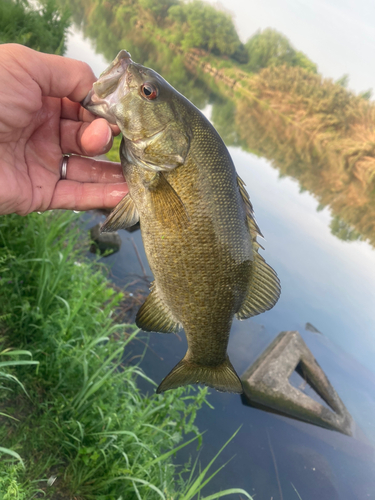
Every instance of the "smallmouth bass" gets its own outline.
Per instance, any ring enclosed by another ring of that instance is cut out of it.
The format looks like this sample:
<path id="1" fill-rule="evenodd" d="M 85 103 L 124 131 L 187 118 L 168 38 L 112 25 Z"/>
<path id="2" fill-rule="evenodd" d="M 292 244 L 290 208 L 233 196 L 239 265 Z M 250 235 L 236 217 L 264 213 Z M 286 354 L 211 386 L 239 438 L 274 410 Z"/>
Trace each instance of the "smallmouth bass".
<path id="1" fill-rule="evenodd" d="M 258 252 L 257 236 L 261 234 L 253 216 L 253 209 L 243 182 L 238 176 L 226 146 L 212 125 L 198 109 L 154 71 L 133 62 L 129 54 L 123 49 L 94 85 L 82 104 L 92 112 L 119 126 L 123 135 L 120 152 L 124 175 L 129 187 L 129 192 L 112 212 L 104 223 L 103 230 L 108 231 L 129 227 L 139 221 L 146 253 L 154 278 L 150 294 L 137 313 L 136 325 L 146 331 L 169 333 L 184 329 L 188 343 L 187 354 L 164 379 L 157 389 L 158 393 L 184 385 L 202 383 L 221 391 L 242 393 L 242 385 L 227 355 L 227 348 L 233 316 L 244 319 L 273 308 L 280 295 L 280 285 L 277 275 Z"/>

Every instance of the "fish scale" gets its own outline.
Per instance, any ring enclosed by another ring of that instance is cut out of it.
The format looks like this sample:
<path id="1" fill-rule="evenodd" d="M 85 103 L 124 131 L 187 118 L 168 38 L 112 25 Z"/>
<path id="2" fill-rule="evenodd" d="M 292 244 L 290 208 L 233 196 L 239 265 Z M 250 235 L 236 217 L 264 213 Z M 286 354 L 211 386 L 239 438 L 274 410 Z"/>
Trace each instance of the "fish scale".
<path id="1" fill-rule="evenodd" d="M 150 294 L 138 312 L 135 323 L 145 331 L 176 332 L 182 327 L 187 337 L 188 349 L 184 357 L 159 385 L 157 393 L 191 383 L 203 383 L 221 391 L 242 392 L 241 383 L 227 355 L 227 348 L 231 326 L 234 316 L 244 319 L 270 309 L 278 300 L 280 287 L 277 275 L 258 252 L 259 246 L 256 239 L 260 232 L 254 219 L 252 207 L 243 183 L 237 174 L 228 150 L 214 128 L 201 112 L 154 71 L 133 62 L 126 51 L 121 51 L 113 62 L 84 101 L 85 107 L 119 126 L 123 134 L 120 153 L 124 174 L 129 187 L 129 193 L 112 212 L 103 226 L 104 230 L 113 230 L 130 226 L 139 220 L 146 253 L 154 278 Z M 100 95 L 94 94 L 96 86 L 100 89 Z"/>

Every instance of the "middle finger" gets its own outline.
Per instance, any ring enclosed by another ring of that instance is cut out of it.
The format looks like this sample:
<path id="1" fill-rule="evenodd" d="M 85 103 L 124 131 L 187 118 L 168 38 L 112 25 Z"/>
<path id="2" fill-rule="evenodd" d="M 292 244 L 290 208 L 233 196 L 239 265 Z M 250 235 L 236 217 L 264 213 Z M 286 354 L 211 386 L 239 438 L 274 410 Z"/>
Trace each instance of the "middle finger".
<path id="1" fill-rule="evenodd" d="M 111 148 L 113 138 L 112 131 L 106 120 L 100 118 L 91 123 L 62 119 L 60 122 L 60 142 L 61 148 L 64 154 L 76 154 L 88 156 L 97 156 L 105 153 Z"/>

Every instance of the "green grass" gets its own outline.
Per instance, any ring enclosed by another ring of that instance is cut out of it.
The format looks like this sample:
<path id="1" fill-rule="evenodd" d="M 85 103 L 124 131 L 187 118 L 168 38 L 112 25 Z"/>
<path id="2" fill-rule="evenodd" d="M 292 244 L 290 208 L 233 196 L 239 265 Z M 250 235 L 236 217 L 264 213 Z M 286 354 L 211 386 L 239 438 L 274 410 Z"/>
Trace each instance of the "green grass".
<path id="1" fill-rule="evenodd" d="M 109 285 L 104 267 L 83 257 L 88 245 L 77 216 L 69 213 L 56 212 L 22 218 L 18 216 L 4 216 L 0 218 L 0 422 L 1 459 L 0 464 L 0 499 L 22 500 L 31 498 L 116 500 L 123 499 L 187 499 L 200 498 L 201 490 L 219 471 L 211 471 L 215 458 L 201 471 L 196 463 L 192 468 L 176 466 L 174 457 L 177 450 L 193 440 L 199 444 L 202 438 L 194 423 L 197 412 L 206 401 L 206 389 L 183 388 L 160 395 L 143 395 L 136 384 L 139 378 L 146 379 L 154 386 L 139 367 L 127 361 L 139 333 L 134 325 L 122 324 L 115 320 L 117 307 L 124 297 Z M 231 492 L 250 498 L 242 489 L 231 489 L 206 498 L 218 498 Z"/>
<path id="2" fill-rule="evenodd" d="M 32 357 L 31 353 L 28 351 L 20 350 L 4 349 L 0 354 L 0 391 L 12 391 L 10 382 L 15 383 L 27 394 L 24 386 L 20 380 L 10 372 L 10 368 L 17 366 L 34 365 L 38 365 L 38 362 L 30 360 L 19 359 L 15 359 L 23 356 Z M 0 447 L 0 454 L 7 455 L 17 459 L 24 469 L 24 463 L 18 453 L 8 448 Z M 19 421 L 12 416 L 0 411 L 0 417 L 5 417 Z M 3 316 L 0 320 L 4 320 L 7 316 Z M 1 481 L 0 486 L 1 488 Z"/>
<path id="3" fill-rule="evenodd" d="M 120 157 L 119 150 L 121 142 L 122 137 L 121 134 L 118 136 L 114 137 L 113 143 L 112 147 L 110 151 L 106 153 L 107 158 L 111 161 L 116 162 L 120 162 Z"/>

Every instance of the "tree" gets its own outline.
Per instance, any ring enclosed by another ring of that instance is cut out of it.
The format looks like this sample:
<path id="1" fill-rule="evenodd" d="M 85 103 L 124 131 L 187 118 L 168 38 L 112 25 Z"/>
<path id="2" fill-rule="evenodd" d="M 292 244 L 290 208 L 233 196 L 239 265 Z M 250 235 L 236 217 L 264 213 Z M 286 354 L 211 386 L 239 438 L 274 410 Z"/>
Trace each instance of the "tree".
<path id="1" fill-rule="evenodd" d="M 0 3 L 0 43 L 5 43 L 10 42 L 19 43 L 34 49 L 44 52 L 62 55 L 65 51 L 65 45 L 67 30 L 70 24 L 69 13 L 66 9 L 61 13 L 55 1 L 56 0 L 48 0 L 38 9 L 32 7 L 27 0 L 20 1 L 2 0 Z"/>
<path id="2" fill-rule="evenodd" d="M 346 89 L 348 88 L 349 82 L 349 74 L 344 74 L 343 76 L 338 79 L 337 79 L 335 83 Z"/>
<path id="3" fill-rule="evenodd" d="M 317 65 L 308 58 L 304 53 L 300 51 L 296 51 L 291 65 L 294 66 L 299 66 L 313 73 L 317 73 Z"/>
<path id="4" fill-rule="evenodd" d="M 266 28 L 265 30 L 256 32 L 248 41 L 245 45 L 249 58 L 247 68 L 251 71 L 256 72 L 263 68 L 267 67 L 283 65 L 294 66 L 299 66 L 303 67 L 309 71 L 316 73 L 317 69 L 316 65 L 311 61 L 301 52 L 295 50 L 286 36 L 271 28 Z"/>
<path id="5" fill-rule="evenodd" d="M 156 21 L 160 21 L 164 19 L 168 14 L 170 7 L 178 5 L 179 0 L 138 0 L 139 5 L 146 10 L 152 14 Z"/>
<path id="6" fill-rule="evenodd" d="M 183 48 L 187 49 L 195 47 L 200 48 L 212 52 L 217 55 L 226 55 L 230 57 L 236 56 L 240 58 L 244 59 L 244 52 L 243 45 L 239 38 L 230 15 L 216 9 L 210 5 L 198 0 L 191 2 L 171 6 L 168 12 L 170 20 L 174 21 L 179 27 L 179 37 Z"/>
<path id="7" fill-rule="evenodd" d="M 331 233 L 335 236 L 344 241 L 352 241 L 361 240 L 362 238 L 361 234 L 343 220 L 338 216 L 334 216 L 331 221 L 330 224 Z"/>

